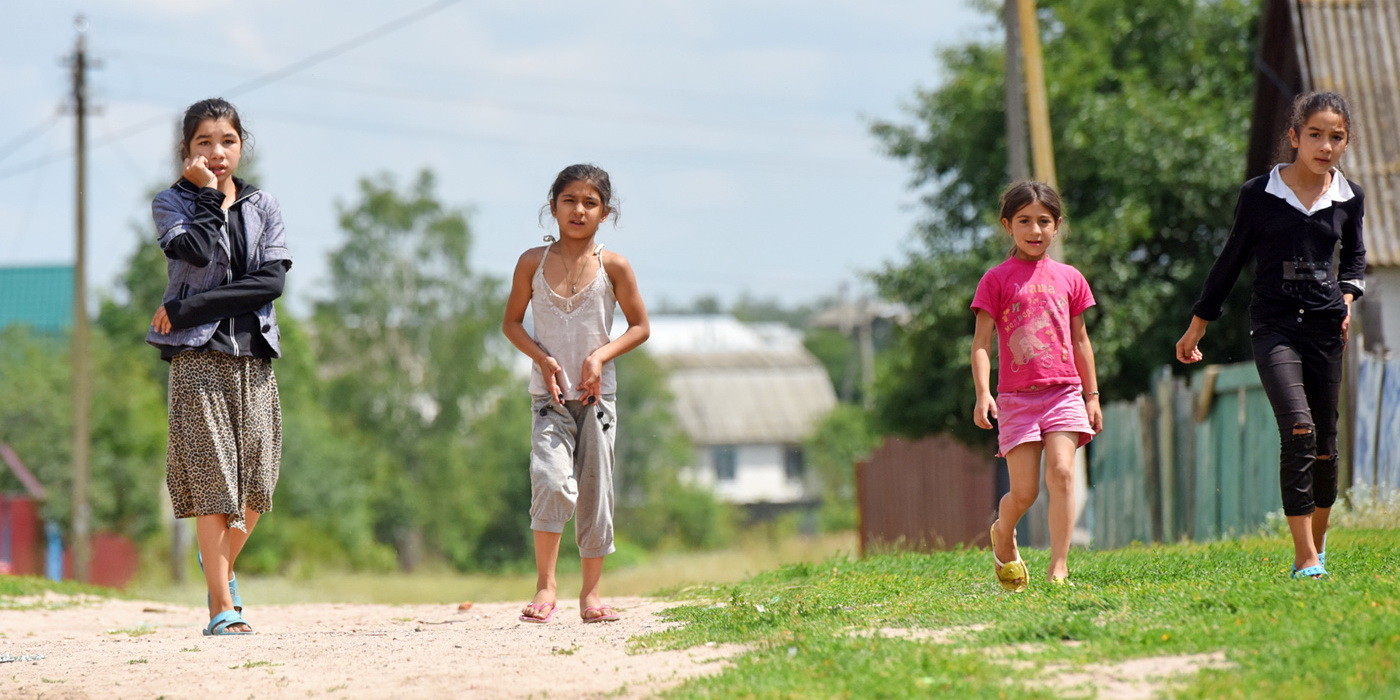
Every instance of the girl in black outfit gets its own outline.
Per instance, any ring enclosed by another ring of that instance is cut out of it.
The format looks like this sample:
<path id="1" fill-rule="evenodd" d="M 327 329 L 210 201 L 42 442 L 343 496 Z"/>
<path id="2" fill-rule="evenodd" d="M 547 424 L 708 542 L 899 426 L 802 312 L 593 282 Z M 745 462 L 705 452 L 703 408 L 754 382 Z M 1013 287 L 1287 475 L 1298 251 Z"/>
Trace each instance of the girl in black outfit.
<path id="1" fill-rule="evenodd" d="M 1198 345 L 1209 322 L 1221 317 L 1222 304 L 1246 262 L 1253 261 L 1255 274 L 1250 312 L 1253 355 L 1282 434 L 1280 476 L 1283 505 L 1296 551 L 1292 576 L 1323 577 L 1325 570 L 1325 538 L 1331 508 L 1337 496 L 1337 410 L 1341 377 L 1342 351 L 1347 339 L 1352 302 L 1364 293 L 1365 250 L 1362 239 L 1364 195 L 1359 185 L 1346 179 L 1336 167 L 1352 138 L 1352 122 L 1346 101 L 1335 92 L 1302 94 L 1294 102 L 1287 135 L 1292 160 L 1246 182 L 1241 189 L 1234 224 L 1226 245 L 1208 275 L 1189 327 L 1176 346 L 1177 360 L 1190 364 L 1203 359 Z M 1340 265 L 1334 269 L 1333 260 L 1340 243 Z"/>

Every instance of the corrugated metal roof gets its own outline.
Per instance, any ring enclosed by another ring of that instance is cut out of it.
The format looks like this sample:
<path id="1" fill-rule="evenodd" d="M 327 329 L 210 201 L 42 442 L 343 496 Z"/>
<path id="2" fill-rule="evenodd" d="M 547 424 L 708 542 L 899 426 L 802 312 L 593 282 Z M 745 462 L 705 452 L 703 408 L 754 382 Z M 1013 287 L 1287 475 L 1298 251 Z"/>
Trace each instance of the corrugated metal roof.
<path id="1" fill-rule="evenodd" d="M 1273 164 L 1264 160 L 1284 127 L 1291 95 L 1273 93 L 1285 88 L 1297 93 L 1310 90 L 1335 91 L 1349 99 L 1358 136 L 1343 160 L 1347 177 L 1360 183 L 1367 194 L 1365 232 L 1368 264 L 1387 267 L 1400 266 L 1400 0 L 1266 0 L 1259 60 L 1266 65 L 1260 71 L 1261 88 L 1256 94 L 1257 103 L 1249 175 L 1257 174 Z M 1290 43 L 1295 51 L 1280 50 Z"/>
<path id="2" fill-rule="evenodd" d="M 670 370 L 670 387 L 675 399 L 676 417 L 685 433 L 698 445 L 778 443 L 801 443 L 836 404 L 836 396 L 828 375 L 818 361 L 803 349 L 793 350 L 760 350 L 730 353 L 687 353 L 669 354 L 658 359 Z"/>
<path id="3" fill-rule="evenodd" d="M 1400 0 L 1299 0 L 1297 4 L 1306 58 L 1305 78 L 1310 89 L 1337 91 L 1349 99 L 1359 135 L 1346 154 L 1348 177 L 1360 183 L 1367 193 L 1365 235 L 1369 264 L 1400 267 L 1400 81 Z"/>
<path id="4" fill-rule="evenodd" d="M 729 315 L 678 315 L 658 314 L 650 317 L 651 335 L 645 346 L 650 353 L 659 356 L 691 352 L 721 353 L 778 348 L 800 348 L 802 337 L 800 331 L 781 324 L 756 324 L 744 323 Z"/>
<path id="5" fill-rule="evenodd" d="M 25 324 L 46 332 L 62 331 L 70 325 L 73 307 L 73 270 L 71 266 L 37 266 L 33 267 L 0 267 L 0 328 L 12 325 Z"/>

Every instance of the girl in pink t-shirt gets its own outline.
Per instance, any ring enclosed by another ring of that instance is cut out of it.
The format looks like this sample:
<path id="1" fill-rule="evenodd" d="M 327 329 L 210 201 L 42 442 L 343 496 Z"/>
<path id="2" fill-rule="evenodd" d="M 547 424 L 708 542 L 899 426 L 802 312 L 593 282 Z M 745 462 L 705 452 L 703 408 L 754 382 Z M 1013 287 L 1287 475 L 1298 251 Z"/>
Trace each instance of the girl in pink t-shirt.
<path id="1" fill-rule="evenodd" d="M 1051 548 L 1048 581 L 1060 584 L 1068 579 L 1067 559 L 1073 523 L 1073 460 L 1075 451 L 1103 428 L 1093 351 L 1081 313 L 1095 303 L 1086 279 L 1074 267 L 1052 260 L 1045 254 L 1063 222 L 1061 198 L 1051 186 L 1027 180 L 1014 185 L 1001 196 L 1001 222 L 1015 242 L 1009 259 L 988 271 L 980 281 L 971 306 L 977 314 L 971 364 L 977 399 L 972 419 L 981 428 L 992 429 L 991 418 L 998 421 L 999 455 L 1007 459 L 1011 490 L 1001 499 L 991 535 L 997 578 L 1008 591 L 1024 591 L 1030 577 L 1014 540 L 1016 524 L 1038 497 L 1041 455 L 1045 455 Z M 998 347 L 998 382 L 996 399 L 990 391 L 990 354 L 994 328 Z"/>

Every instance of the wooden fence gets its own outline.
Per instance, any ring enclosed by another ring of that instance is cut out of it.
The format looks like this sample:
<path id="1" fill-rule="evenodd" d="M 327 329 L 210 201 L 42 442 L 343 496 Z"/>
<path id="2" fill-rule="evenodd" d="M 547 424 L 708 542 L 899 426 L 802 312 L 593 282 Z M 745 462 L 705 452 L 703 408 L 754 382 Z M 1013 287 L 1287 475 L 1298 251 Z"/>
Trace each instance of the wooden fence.
<path id="1" fill-rule="evenodd" d="M 957 545 L 985 546 L 988 538 L 987 527 L 998 496 L 997 469 L 990 447 L 981 455 L 948 436 L 933 436 L 917 440 L 890 437 L 866 459 L 856 464 L 855 475 L 857 503 L 860 515 L 860 543 L 862 552 L 887 548 L 905 548 L 923 551 L 952 548 Z"/>
<path id="2" fill-rule="evenodd" d="M 1211 540 L 1256 529 L 1281 508 L 1278 477 L 1279 439 L 1277 424 L 1253 363 L 1209 367 L 1193 376 L 1191 384 L 1163 372 L 1151 393 L 1133 402 L 1120 402 L 1106 407 L 1105 431 L 1092 443 L 1089 455 L 1091 480 L 1090 501 L 1095 547 L 1111 548 L 1137 541 Z M 1400 361 L 1386 361 L 1364 354 L 1353 364 L 1351 414 L 1340 427 L 1343 486 L 1383 495 L 1400 489 Z"/>
<path id="3" fill-rule="evenodd" d="M 1370 354 L 1361 354 L 1357 363 L 1355 414 L 1352 456 L 1352 487 L 1362 489 L 1383 497 L 1400 490 L 1400 359 L 1385 360 Z"/>
<path id="4" fill-rule="evenodd" d="M 1105 406 L 1105 430 L 1088 446 L 1089 502 L 1082 522 L 1088 525 L 1095 548 L 1113 548 L 1136 542 L 1216 539 L 1255 530 L 1281 508 L 1278 476 L 1279 440 L 1277 425 L 1253 363 L 1207 367 L 1189 380 L 1173 376 L 1164 367 L 1147 396 Z M 855 468 L 862 549 L 895 545 L 922 550 L 986 544 L 986 527 L 997 499 L 1007 488 L 989 448 L 981 455 L 944 435 L 914 441 L 891 438 Z M 1341 430 L 1343 486 L 1384 496 L 1400 490 L 1400 360 L 1384 360 L 1364 353 L 1348 366 L 1351 406 Z M 1043 544 L 1035 518 L 1043 519 L 1042 499 L 1023 521 L 1022 544 Z"/>

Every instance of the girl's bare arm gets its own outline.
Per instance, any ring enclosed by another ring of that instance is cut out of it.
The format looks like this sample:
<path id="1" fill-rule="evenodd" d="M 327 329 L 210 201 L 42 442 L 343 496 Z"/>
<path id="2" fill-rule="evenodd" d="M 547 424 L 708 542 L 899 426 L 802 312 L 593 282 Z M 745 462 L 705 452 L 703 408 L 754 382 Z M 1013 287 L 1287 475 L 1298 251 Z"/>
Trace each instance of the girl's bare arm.
<path id="1" fill-rule="evenodd" d="M 617 301 L 628 323 L 628 329 L 619 337 L 594 350 L 585 360 L 578 389 L 588 397 L 596 397 L 601 389 L 602 365 L 636 348 L 648 339 L 650 332 L 649 319 L 632 267 L 622 255 L 609 251 L 603 251 L 603 262 L 606 272 L 611 280 Z"/>
<path id="2" fill-rule="evenodd" d="M 986 311 L 978 309 L 976 313 L 976 323 L 971 354 L 971 365 L 976 397 L 976 404 L 973 415 L 974 422 L 979 428 L 992 429 L 990 419 L 998 417 L 998 409 L 990 389 L 990 350 L 995 334 L 995 325 L 991 316 Z"/>
<path id="3" fill-rule="evenodd" d="M 502 332 L 511 343 L 540 367 L 548 392 L 558 401 L 563 401 L 563 394 L 558 385 L 557 375 L 561 368 L 556 360 L 545 351 L 525 330 L 523 320 L 531 298 L 531 281 L 534 271 L 539 264 L 543 248 L 534 248 L 522 254 L 513 273 L 512 282 L 503 317 Z"/>
<path id="4" fill-rule="evenodd" d="M 1082 314 L 1071 318 L 1071 332 L 1076 369 L 1080 377 L 1086 402 L 1086 408 L 1091 426 L 1097 434 L 1103 428 L 1103 417 L 1097 380 L 1094 353 Z"/>

